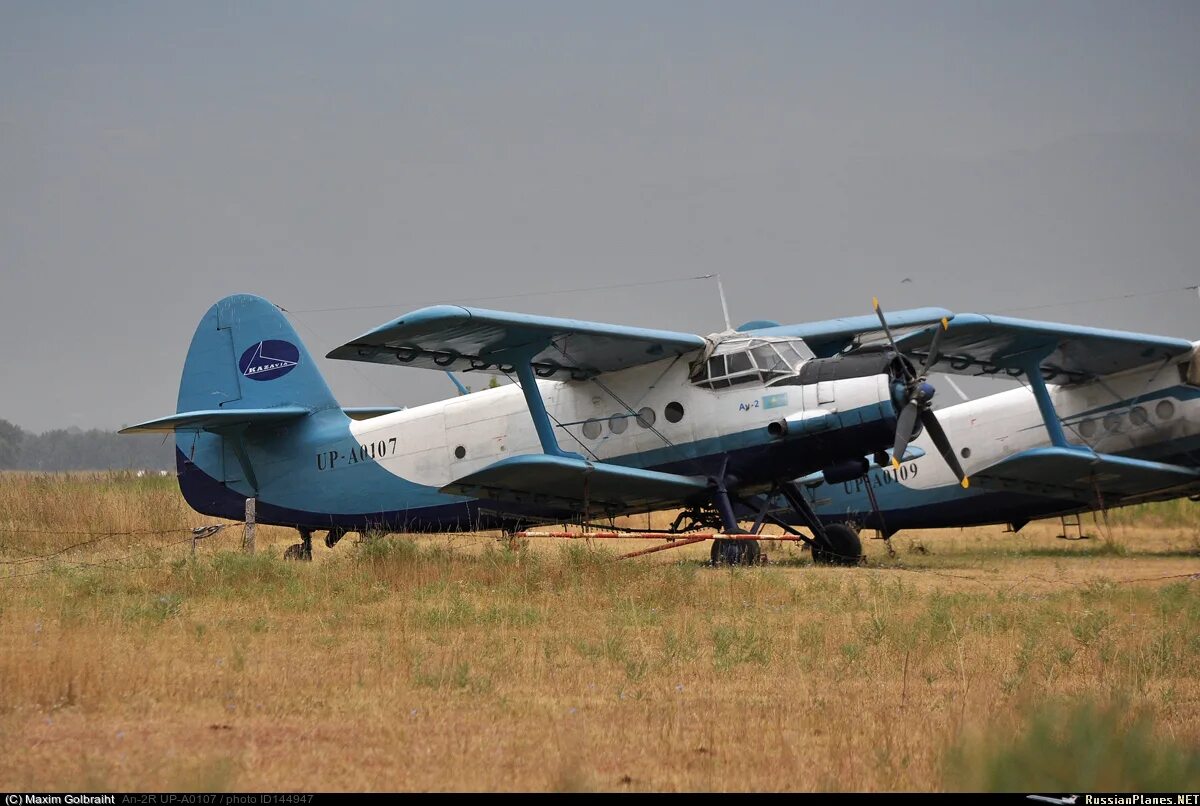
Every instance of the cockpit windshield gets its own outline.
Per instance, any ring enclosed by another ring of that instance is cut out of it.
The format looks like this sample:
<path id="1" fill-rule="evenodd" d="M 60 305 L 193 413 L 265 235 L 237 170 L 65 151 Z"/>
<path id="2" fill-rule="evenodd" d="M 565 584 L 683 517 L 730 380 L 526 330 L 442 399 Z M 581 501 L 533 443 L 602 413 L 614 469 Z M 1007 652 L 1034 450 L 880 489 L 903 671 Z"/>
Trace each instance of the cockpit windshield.
<path id="1" fill-rule="evenodd" d="M 802 340 L 796 339 L 736 338 L 720 342 L 712 351 L 707 359 L 694 368 L 690 380 L 699 387 L 711 389 L 723 389 L 747 383 L 767 384 L 778 379 L 796 374 L 800 365 L 815 356 Z"/>

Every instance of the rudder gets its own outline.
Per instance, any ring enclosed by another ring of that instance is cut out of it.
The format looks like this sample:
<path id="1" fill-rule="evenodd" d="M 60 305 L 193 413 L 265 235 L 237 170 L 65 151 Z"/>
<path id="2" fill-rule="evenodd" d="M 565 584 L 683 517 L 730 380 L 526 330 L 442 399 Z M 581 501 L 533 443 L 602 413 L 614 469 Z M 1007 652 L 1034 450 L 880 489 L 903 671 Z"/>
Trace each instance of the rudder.
<path id="1" fill-rule="evenodd" d="M 240 294 L 227 297 L 212 305 L 196 328 L 184 365 L 177 404 L 177 412 L 218 409 L 257 409 L 284 406 L 299 406 L 315 411 L 337 407 L 337 402 L 308 351 L 282 312 L 266 299 L 254 295 Z"/>

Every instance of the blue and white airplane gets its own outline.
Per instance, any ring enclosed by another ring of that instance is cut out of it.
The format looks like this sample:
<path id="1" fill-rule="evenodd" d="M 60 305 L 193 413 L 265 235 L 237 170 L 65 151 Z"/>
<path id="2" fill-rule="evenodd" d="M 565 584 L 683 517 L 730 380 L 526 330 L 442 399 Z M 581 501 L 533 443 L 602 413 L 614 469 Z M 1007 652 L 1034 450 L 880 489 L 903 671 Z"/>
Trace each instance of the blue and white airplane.
<path id="1" fill-rule="evenodd" d="M 853 478 L 816 473 L 802 481 L 811 505 L 830 530 L 870 527 L 889 537 L 899 530 L 1008 523 L 1015 532 L 1032 519 L 1059 516 L 1200 493 L 1200 344 L 1171 338 L 1023 320 L 963 314 L 955 318 L 941 337 L 940 356 L 930 370 L 976 376 L 1003 373 L 1022 380 L 1022 387 L 938 410 L 938 416 L 972 482 L 965 489 L 943 463 L 926 456 L 896 467 L 877 468 Z M 937 334 L 926 330 L 898 338 L 896 348 L 909 356 L 923 356 Z M 929 436 L 918 434 L 912 444 L 923 453 L 935 449 Z"/>
<path id="2" fill-rule="evenodd" d="M 236 294 L 211 306 L 195 332 L 183 370 L 176 414 L 133 426 L 121 432 L 174 431 L 180 489 L 192 508 L 209 515 L 240 520 L 248 498 L 254 498 L 259 522 L 297 527 L 302 541 L 288 556 L 310 558 L 313 530 L 327 530 L 328 546 L 348 531 L 454 531 L 608 517 L 669 508 L 687 508 L 696 523 L 719 526 L 727 535 L 744 533 L 738 517 L 754 521 L 753 534 L 767 521 L 783 523 L 770 504 L 780 494 L 812 536 L 803 536 L 819 561 L 854 562 L 862 555 L 857 536 L 845 529 L 827 532 L 793 479 L 816 471 L 866 473 L 870 460 L 887 464 L 899 420 L 911 431 L 918 416 L 957 478 L 966 479 L 926 402 L 933 390 L 908 362 L 889 350 L 841 352 L 893 336 L 888 324 L 903 334 L 931 325 L 943 333 L 951 312 L 932 308 L 843 319 L 782 328 L 757 326 L 706 336 L 450 306 L 427 307 L 385 324 L 330 352 L 329 358 L 461 372 L 504 374 L 518 383 L 385 414 L 341 409 L 307 351 L 280 310 L 260 297 Z M 752 562 L 758 554 L 756 540 L 732 538 L 714 542 L 714 557 Z"/>

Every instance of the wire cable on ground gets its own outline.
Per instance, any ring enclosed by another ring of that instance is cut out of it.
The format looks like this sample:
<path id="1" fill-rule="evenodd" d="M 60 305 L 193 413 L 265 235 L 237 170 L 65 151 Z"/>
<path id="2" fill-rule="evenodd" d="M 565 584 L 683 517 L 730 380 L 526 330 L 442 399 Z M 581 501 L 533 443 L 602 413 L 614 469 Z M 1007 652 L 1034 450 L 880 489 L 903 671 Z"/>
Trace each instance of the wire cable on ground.
<path id="1" fill-rule="evenodd" d="M 113 532 L 99 533 L 96 540 L 86 541 L 43 555 L 34 555 L 18 561 L 4 561 L 0 563 L 4 565 L 25 565 L 38 562 L 48 563 L 68 551 L 114 537 L 126 535 L 188 533 L 186 537 L 155 546 L 143 546 L 132 552 L 116 558 L 107 558 L 92 562 L 81 560 L 63 564 L 51 563 L 36 570 L 0 575 L 0 582 L 15 579 L 33 577 L 52 572 L 61 568 L 105 568 L 115 570 L 143 570 L 154 566 L 149 565 L 132 567 L 119 565 L 124 562 L 147 552 L 160 552 L 169 548 L 213 536 L 227 529 L 241 524 L 231 523 L 229 524 L 217 524 L 194 528 L 179 528 L 168 530 L 134 530 L 126 532 Z M 8 532 L 19 532 L 23 530 L 2 530 Z"/>

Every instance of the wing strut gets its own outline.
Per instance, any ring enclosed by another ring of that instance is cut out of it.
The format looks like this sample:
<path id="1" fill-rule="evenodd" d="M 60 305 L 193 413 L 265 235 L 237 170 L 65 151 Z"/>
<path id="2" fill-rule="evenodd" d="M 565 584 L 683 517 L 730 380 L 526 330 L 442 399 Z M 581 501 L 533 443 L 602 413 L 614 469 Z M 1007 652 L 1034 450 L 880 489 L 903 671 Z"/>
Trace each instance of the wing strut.
<path id="1" fill-rule="evenodd" d="M 1067 448 L 1076 447 L 1069 443 L 1048 390 L 1040 364 L 1053 352 L 1054 346 L 1041 350 L 1029 351 L 1013 356 L 1012 365 L 1021 369 L 1027 377 L 1049 436 L 1053 446 Z"/>
<path id="2" fill-rule="evenodd" d="M 558 443 L 556 436 L 537 383 L 537 378 L 531 362 L 536 353 L 534 352 L 514 357 L 514 367 L 543 451 L 547 455 L 571 458 L 584 459 L 581 455 L 563 450 Z"/>

